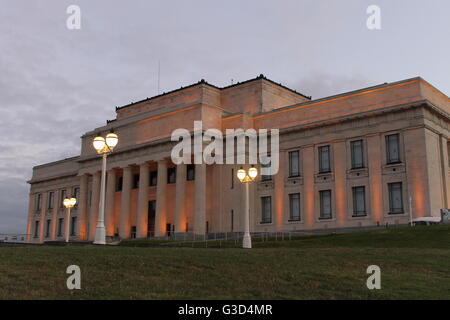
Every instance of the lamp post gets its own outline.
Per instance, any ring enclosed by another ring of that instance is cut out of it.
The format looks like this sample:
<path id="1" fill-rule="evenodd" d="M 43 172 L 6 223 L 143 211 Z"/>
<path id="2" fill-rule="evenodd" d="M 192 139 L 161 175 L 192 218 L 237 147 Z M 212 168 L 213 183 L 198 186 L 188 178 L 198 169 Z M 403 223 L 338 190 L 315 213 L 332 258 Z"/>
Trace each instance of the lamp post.
<path id="1" fill-rule="evenodd" d="M 77 201 L 76 198 L 67 198 L 63 200 L 63 203 L 67 210 L 66 216 L 65 231 L 65 242 L 68 243 L 69 241 L 70 220 L 70 212 L 71 208 L 75 205 Z"/>
<path id="2" fill-rule="evenodd" d="M 245 187 L 245 197 L 244 220 L 244 231 L 243 244 L 243 248 L 252 248 L 251 237 L 249 228 L 250 224 L 249 209 L 249 183 L 255 180 L 258 174 L 257 169 L 252 166 L 247 171 L 241 167 L 237 172 L 237 176 L 241 183 L 243 183 Z"/>
<path id="3" fill-rule="evenodd" d="M 93 145 L 96 150 L 98 154 L 102 155 L 102 162 L 101 183 L 100 198 L 98 219 L 96 229 L 94 244 L 106 244 L 106 232 L 104 222 L 105 200 L 105 196 L 106 190 L 105 186 L 106 182 L 106 163 L 107 155 L 112 152 L 118 143 L 118 137 L 115 133 L 111 132 L 104 138 L 100 136 L 95 137 L 93 141 Z"/>

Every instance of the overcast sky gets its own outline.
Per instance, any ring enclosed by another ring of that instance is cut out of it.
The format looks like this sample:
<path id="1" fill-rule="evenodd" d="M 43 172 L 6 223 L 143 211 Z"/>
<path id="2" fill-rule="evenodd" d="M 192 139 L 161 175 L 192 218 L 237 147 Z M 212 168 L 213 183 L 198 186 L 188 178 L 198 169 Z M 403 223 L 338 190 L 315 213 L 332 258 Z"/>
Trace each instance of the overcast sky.
<path id="1" fill-rule="evenodd" d="M 377 84 L 421 76 L 446 94 L 450 95 L 450 0 L 415 1 L 411 0 L 347 0 L 343 1 L 309 0 L 276 1 L 248 0 L 206 1 L 202 0 L 128 1 L 0 0 L 0 233 L 25 232 L 29 187 L 26 182 L 31 176 L 33 166 L 79 154 L 81 135 L 115 117 L 115 107 L 157 94 L 158 60 L 161 66 L 161 91 L 169 91 L 204 79 L 215 85 L 224 86 L 263 74 L 277 82 L 317 98 Z M 81 30 L 70 30 L 66 27 L 67 7 L 76 3 L 81 9 Z M 381 30 L 368 30 L 366 9 L 373 3 L 381 8 Z"/>

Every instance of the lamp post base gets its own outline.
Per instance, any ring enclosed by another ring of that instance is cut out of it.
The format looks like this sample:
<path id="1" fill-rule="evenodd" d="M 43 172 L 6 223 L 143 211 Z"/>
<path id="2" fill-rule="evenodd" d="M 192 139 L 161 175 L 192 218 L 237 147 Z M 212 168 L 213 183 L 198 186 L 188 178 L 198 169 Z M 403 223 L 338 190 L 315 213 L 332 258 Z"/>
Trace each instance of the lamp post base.
<path id="1" fill-rule="evenodd" d="M 244 234 L 243 241 L 243 248 L 247 248 L 248 249 L 252 248 L 252 244 L 250 235 L 251 234 L 248 233 Z"/>
<path id="2" fill-rule="evenodd" d="M 106 231 L 104 226 L 97 226 L 95 236 L 94 244 L 106 245 Z"/>

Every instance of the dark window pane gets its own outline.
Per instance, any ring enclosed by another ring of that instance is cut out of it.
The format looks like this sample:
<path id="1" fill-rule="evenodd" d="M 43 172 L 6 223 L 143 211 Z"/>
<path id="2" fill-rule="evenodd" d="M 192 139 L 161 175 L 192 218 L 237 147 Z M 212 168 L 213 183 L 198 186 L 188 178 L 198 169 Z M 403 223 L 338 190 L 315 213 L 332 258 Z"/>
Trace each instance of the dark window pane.
<path id="1" fill-rule="evenodd" d="M 261 197 L 261 206 L 262 210 L 261 215 L 262 216 L 261 223 L 271 223 L 271 197 L 269 196 L 265 196 L 267 197 Z"/>
<path id="2" fill-rule="evenodd" d="M 331 171 L 330 160 L 330 147 L 328 146 L 321 146 L 323 147 L 319 147 L 319 172 L 322 173 L 330 172 Z"/>
<path id="3" fill-rule="evenodd" d="M 167 182 L 168 184 L 172 184 L 176 182 L 176 167 L 172 167 L 167 169 Z"/>
<path id="4" fill-rule="evenodd" d="M 122 191 L 123 183 L 123 177 L 119 177 L 117 181 L 116 190 L 118 192 Z"/>
<path id="5" fill-rule="evenodd" d="M 390 209 L 389 207 L 390 214 L 394 214 L 403 213 L 403 201 L 402 188 L 402 184 L 403 183 L 400 182 L 396 183 L 390 183 L 388 184 L 389 194 L 389 203 Z"/>
<path id="6" fill-rule="evenodd" d="M 186 180 L 189 181 L 193 181 L 195 178 L 195 165 L 193 164 L 189 164 L 188 166 L 187 164 L 187 168 L 186 175 L 187 175 Z"/>
<path id="7" fill-rule="evenodd" d="M 139 181 L 140 175 L 138 174 L 133 174 L 133 189 L 135 189 L 139 188 Z"/>
<path id="8" fill-rule="evenodd" d="M 67 193 L 65 189 L 64 189 L 62 190 L 61 191 L 60 207 L 61 208 L 65 207 L 64 206 L 63 203 L 67 196 Z"/>
<path id="9" fill-rule="evenodd" d="M 157 171 L 151 171 L 150 174 L 150 181 L 149 185 L 152 186 L 156 186 L 157 184 Z"/>
<path id="10" fill-rule="evenodd" d="M 351 141 L 351 153 L 352 167 L 353 169 L 362 168 L 364 167 L 363 148 L 363 140 L 359 140 L 355 141 Z"/>
<path id="11" fill-rule="evenodd" d="M 332 213 L 331 194 L 331 190 L 322 190 L 324 191 L 320 191 L 320 219 L 331 219 L 332 217 Z"/>
<path id="12" fill-rule="evenodd" d="M 399 135 L 397 134 L 392 134 L 394 135 L 390 135 L 386 136 L 386 145 L 387 159 L 387 163 L 395 163 L 400 162 L 400 156 Z"/>
<path id="13" fill-rule="evenodd" d="M 61 217 L 58 221 L 58 225 L 57 234 L 58 237 L 62 236 L 64 219 L 62 218 Z"/>
<path id="14" fill-rule="evenodd" d="M 76 235 L 76 231 L 77 217 L 72 217 L 71 220 L 71 227 L 70 234 L 71 236 L 75 236 Z"/>
<path id="15" fill-rule="evenodd" d="M 290 216 L 289 220 L 299 221 L 300 219 L 300 195 L 299 193 L 295 193 L 293 194 L 289 194 L 289 202 Z"/>
<path id="16" fill-rule="evenodd" d="M 289 176 L 291 177 L 295 177 L 300 175 L 299 160 L 299 151 L 297 150 L 298 151 L 293 151 L 289 152 Z"/>
<path id="17" fill-rule="evenodd" d="M 353 215 L 356 216 L 365 216 L 366 214 L 365 199 L 365 189 L 364 185 L 359 187 L 354 187 L 352 188 L 353 192 Z"/>

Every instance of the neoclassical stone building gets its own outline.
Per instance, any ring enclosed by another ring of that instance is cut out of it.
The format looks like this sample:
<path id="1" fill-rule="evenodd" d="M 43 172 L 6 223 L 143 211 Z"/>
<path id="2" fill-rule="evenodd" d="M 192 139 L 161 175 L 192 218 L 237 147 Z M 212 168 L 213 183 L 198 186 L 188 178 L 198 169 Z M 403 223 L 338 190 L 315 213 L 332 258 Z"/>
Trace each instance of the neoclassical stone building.
<path id="1" fill-rule="evenodd" d="M 96 134 L 107 134 L 112 128 L 119 137 L 118 147 L 108 158 L 106 193 L 105 223 L 108 236 L 133 237 L 163 236 L 169 232 L 198 234 L 243 231 L 243 187 L 235 175 L 241 165 L 174 165 L 169 158 L 174 143 L 169 139 L 173 130 L 179 128 L 192 129 L 194 120 L 202 120 L 204 129 L 251 128 L 280 129 L 280 169 L 276 175 L 260 177 L 250 185 L 250 227 L 252 232 L 324 229 L 409 223 L 410 217 L 439 216 L 441 208 L 449 208 L 449 168 L 450 102 L 448 97 L 420 78 L 415 78 L 354 91 L 316 100 L 260 76 L 222 89 L 204 81 L 115 109 L 118 116 L 105 125 L 84 134 L 81 139 L 81 154 L 75 157 L 34 167 L 30 190 L 27 233 L 31 242 L 63 239 L 65 218 L 62 200 L 66 196 L 74 196 L 79 200 L 72 212 L 69 231 L 72 239 L 93 240 L 99 208 L 101 159 L 91 145 Z"/>

